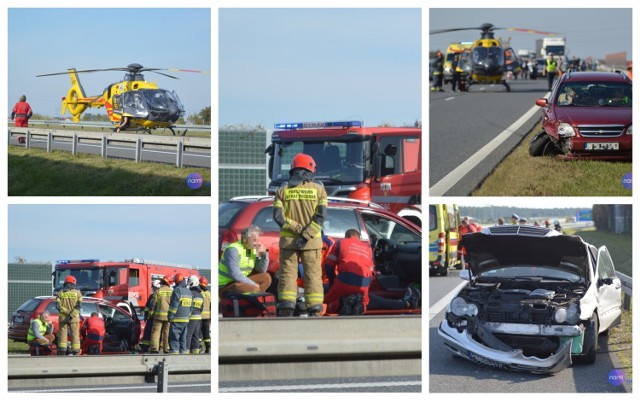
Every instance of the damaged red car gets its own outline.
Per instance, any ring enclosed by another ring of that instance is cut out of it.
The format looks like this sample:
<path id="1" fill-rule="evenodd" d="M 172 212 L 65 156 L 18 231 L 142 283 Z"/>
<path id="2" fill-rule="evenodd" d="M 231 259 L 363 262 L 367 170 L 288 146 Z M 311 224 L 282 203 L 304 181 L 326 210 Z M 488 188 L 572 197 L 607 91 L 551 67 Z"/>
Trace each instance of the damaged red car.
<path id="1" fill-rule="evenodd" d="M 632 83 L 628 76 L 621 72 L 568 72 L 560 77 L 556 83 L 549 98 L 540 98 L 534 103 L 542 109 L 544 130 L 535 135 L 529 146 L 529 154 L 533 156 L 556 155 L 568 159 L 593 159 L 631 161 L 632 157 Z"/>

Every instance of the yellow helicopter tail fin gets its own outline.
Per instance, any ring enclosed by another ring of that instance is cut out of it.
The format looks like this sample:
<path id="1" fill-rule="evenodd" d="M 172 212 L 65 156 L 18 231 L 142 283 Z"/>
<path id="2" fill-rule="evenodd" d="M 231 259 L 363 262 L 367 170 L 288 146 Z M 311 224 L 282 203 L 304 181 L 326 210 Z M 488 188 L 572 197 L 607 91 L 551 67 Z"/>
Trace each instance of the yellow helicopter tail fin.
<path id="1" fill-rule="evenodd" d="M 87 98 L 83 88 L 80 82 L 75 68 L 71 68 L 68 70 L 71 81 L 71 87 L 68 92 L 66 97 L 62 98 L 62 114 L 64 115 L 67 109 L 72 116 L 75 123 L 80 122 L 80 116 L 87 108 L 91 100 Z"/>

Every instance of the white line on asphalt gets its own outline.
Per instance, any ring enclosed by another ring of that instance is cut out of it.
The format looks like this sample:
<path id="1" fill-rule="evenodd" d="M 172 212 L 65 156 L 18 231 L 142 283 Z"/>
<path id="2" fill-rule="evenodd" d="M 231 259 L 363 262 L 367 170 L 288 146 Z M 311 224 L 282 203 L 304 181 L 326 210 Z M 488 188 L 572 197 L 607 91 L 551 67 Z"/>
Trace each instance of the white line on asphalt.
<path id="1" fill-rule="evenodd" d="M 445 308 L 459 291 L 463 286 L 467 284 L 467 281 L 463 281 L 458 285 L 451 291 L 435 304 L 429 308 L 429 321 L 431 321 L 435 316 L 439 314 L 441 310 Z M 432 277 L 428 279 L 436 279 Z"/>
<path id="2" fill-rule="evenodd" d="M 81 391 L 88 392 L 114 391 L 117 390 L 121 391 L 123 390 L 156 388 L 158 384 L 154 383 L 144 386 L 105 386 L 103 387 L 95 386 L 83 388 L 69 388 L 69 387 L 58 389 L 53 389 L 21 390 L 10 390 L 10 392 L 44 393 L 53 392 L 77 392 Z M 189 387 L 209 387 L 212 385 L 205 383 L 201 384 L 192 384 L 169 384 L 168 388 Z"/>
<path id="3" fill-rule="evenodd" d="M 478 151 L 430 188 L 429 196 L 442 196 L 453 187 L 465 176 L 486 158 L 515 132 L 529 119 L 539 110 L 539 106 L 534 106 L 516 121 Z"/>
<path id="4" fill-rule="evenodd" d="M 456 97 L 447 97 L 449 98 L 445 98 L 444 101 L 447 101 L 452 100 Z"/>
<path id="5" fill-rule="evenodd" d="M 319 384 L 301 385 L 279 386 L 267 386 L 245 387 L 237 387 L 219 388 L 219 392 L 253 392 L 276 391 L 294 391 L 315 390 L 359 388 L 380 387 L 403 386 L 422 386 L 422 381 L 409 381 L 401 382 L 373 382 L 334 384 Z"/>

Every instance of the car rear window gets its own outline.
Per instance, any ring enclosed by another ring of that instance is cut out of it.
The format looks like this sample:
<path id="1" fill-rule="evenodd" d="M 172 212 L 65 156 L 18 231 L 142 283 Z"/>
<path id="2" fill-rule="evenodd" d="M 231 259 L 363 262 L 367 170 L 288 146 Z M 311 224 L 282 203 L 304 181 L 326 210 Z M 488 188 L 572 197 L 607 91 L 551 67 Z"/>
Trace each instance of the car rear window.
<path id="1" fill-rule="evenodd" d="M 356 214 L 353 210 L 349 209 L 334 208 L 328 207 L 327 219 L 323 225 L 323 230 L 324 234 L 335 238 L 344 238 L 345 232 L 349 229 L 356 229 L 361 230 Z"/>
<path id="2" fill-rule="evenodd" d="M 239 215 L 240 211 L 247 207 L 247 203 L 241 202 L 224 202 L 219 205 L 219 219 L 218 226 L 221 228 L 229 228 L 233 222 L 236 216 Z"/>
<path id="3" fill-rule="evenodd" d="M 263 232 L 279 232 L 280 228 L 273 218 L 273 207 L 269 206 L 262 209 L 257 213 L 252 222 L 252 225 L 258 226 Z"/>
<path id="4" fill-rule="evenodd" d="M 55 314 L 55 315 L 59 314 L 59 311 L 57 307 L 56 306 L 56 301 L 52 301 L 46 306 L 45 310 L 51 314 Z"/>
<path id="5" fill-rule="evenodd" d="M 19 307 L 17 311 L 32 312 L 34 311 L 36 307 L 40 304 L 41 300 L 37 299 L 32 299 L 28 300 Z"/>

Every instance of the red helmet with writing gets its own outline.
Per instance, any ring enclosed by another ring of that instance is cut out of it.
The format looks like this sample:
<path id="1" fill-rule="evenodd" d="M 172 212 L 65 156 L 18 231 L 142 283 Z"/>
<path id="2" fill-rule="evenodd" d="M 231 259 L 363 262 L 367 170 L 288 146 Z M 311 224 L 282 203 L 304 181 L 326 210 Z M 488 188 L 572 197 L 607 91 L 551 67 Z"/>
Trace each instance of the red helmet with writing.
<path id="1" fill-rule="evenodd" d="M 180 273 L 176 273 L 174 277 L 174 281 L 177 285 L 178 284 L 185 279 L 184 278 Z"/>
<path id="2" fill-rule="evenodd" d="M 166 284 L 170 286 L 173 282 L 173 277 L 170 275 L 165 275 L 163 278 L 163 280 Z"/>
<path id="3" fill-rule="evenodd" d="M 208 286 L 208 282 L 209 283 L 206 277 L 204 276 L 203 275 L 200 279 L 200 284 L 203 286 Z"/>
<path id="4" fill-rule="evenodd" d="M 310 156 L 302 153 L 298 153 L 293 159 L 291 165 L 291 169 L 298 168 L 303 168 L 315 174 L 316 168 L 316 164 L 313 158 Z"/>
<path id="5" fill-rule="evenodd" d="M 65 283 L 71 283 L 75 285 L 77 282 L 76 278 L 73 276 L 70 275 L 65 278 Z"/>

